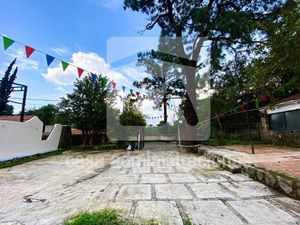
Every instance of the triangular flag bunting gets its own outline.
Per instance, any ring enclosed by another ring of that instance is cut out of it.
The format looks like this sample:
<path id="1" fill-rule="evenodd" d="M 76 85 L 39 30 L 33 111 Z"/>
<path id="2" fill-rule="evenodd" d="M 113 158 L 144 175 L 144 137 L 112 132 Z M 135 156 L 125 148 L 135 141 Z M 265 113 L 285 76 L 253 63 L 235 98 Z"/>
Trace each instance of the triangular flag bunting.
<path id="1" fill-rule="evenodd" d="M 69 65 L 70 64 L 64 61 L 61 61 L 62 65 L 63 71 L 65 71 Z"/>
<path id="2" fill-rule="evenodd" d="M 140 94 L 139 91 L 138 93 L 137 91 L 136 94 L 139 98 Z"/>
<path id="3" fill-rule="evenodd" d="M 125 92 L 126 87 L 124 86 L 122 86 L 122 91 Z"/>
<path id="4" fill-rule="evenodd" d="M 9 47 L 14 43 L 14 40 L 11 39 L 7 37 L 3 36 L 3 40 L 4 50 L 5 50 Z"/>
<path id="5" fill-rule="evenodd" d="M 134 90 L 130 89 L 130 92 L 133 96 L 133 91 Z"/>
<path id="6" fill-rule="evenodd" d="M 231 111 L 235 112 L 239 112 L 239 107 L 235 108 Z"/>
<path id="7" fill-rule="evenodd" d="M 106 78 L 102 78 L 102 83 L 103 87 L 106 87 L 108 80 Z"/>
<path id="8" fill-rule="evenodd" d="M 116 89 L 114 88 L 116 88 L 116 83 L 115 82 L 111 82 L 112 88 Z"/>
<path id="9" fill-rule="evenodd" d="M 245 104 L 241 104 L 243 105 L 240 105 L 240 110 L 242 111 L 246 109 L 245 106 Z"/>
<path id="10" fill-rule="evenodd" d="M 94 83 L 96 81 L 97 77 L 97 75 L 92 73 L 91 75 L 91 79 Z"/>
<path id="11" fill-rule="evenodd" d="M 25 50 L 27 58 L 29 58 L 35 50 L 35 49 L 26 45 L 25 46 Z"/>
<path id="12" fill-rule="evenodd" d="M 79 78 L 80 78 L 84 71 L 82 68 L 77 67 L 78 74 Z"/>
<path id="13" fill-rule="evenodd" d="M 50 65 L 53 61 L 55 58 L 53 56 L 46 54 L 46 56 L 47 66 L 51 66 Z"/>

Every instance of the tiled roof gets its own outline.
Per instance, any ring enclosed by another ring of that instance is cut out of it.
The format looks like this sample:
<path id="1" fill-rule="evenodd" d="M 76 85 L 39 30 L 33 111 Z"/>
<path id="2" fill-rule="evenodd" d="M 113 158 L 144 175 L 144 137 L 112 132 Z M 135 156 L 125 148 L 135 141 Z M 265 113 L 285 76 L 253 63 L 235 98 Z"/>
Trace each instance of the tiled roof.
<path id="1" fill-rule="evenodd" d="M 20 117 L 19 115 L 17 116 L 0 116 L 0 120 L 13 121 L 19 122 L 20 121 Z M 34 117 L 34 115 L 25 115 L 24 117 L 24 121 L 30 120 L 30 119 Z"/>
<path id="2" fill-rule="evenodd" d="M 81 130 L 72 128 L 72 132 L 71 130 L 72 134 L 73 135 L 82 135 L 82 131 Z"/>

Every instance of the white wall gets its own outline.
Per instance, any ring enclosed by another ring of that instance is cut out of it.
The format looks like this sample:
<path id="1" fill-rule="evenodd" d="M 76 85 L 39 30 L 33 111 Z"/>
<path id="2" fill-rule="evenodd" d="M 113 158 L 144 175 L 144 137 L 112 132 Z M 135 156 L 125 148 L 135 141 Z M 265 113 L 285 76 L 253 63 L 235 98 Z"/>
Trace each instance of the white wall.
<path id="1" fill-rule="evenodd" d="M 61 134 L 62 127 L 60 124 L 56 124 L 53 130 L 47 139 L 48 140 L 42 140 L 43 123 L 41 121 L 38 117 L 33 117 L 33 118 L 23 123 L 19 122 L 7 121 L 0 121 L 0 161 L 9 160 L 15 158 L 27 156 L 57 150 Z"/>

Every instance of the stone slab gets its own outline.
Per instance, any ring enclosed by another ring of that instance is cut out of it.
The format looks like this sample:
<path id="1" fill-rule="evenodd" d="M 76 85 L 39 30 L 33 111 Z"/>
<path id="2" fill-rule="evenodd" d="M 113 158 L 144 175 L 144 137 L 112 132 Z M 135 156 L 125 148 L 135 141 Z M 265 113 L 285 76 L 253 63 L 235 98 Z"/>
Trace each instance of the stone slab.
<path id="1" fill-rule="evenodd" d="M 271 189 L 264 185 L 258 182 L 254 181 L 251 181 L 247 182 L 237 182 L 227 183 L 223 183 L 223 185 L 231 191 L 235 193 L 236 193 L 236 195 L 243 198 L 248 197 L 257 197 L 274 195 L 275 193 L 276 192 L 271 190 Z"/>
<path id="2" fill-rule="evenodd" d="M 120 190 L 120 191 L 117 196 L 116 200 L 118 201 L 135 200 L 151 200 L 151 186 L 149 185 L 141 185 L 137 184 L 139 185 L 123 185 Z"/>
<path id="3" fill-rule="evenodd" d="M 153 167 L 153 172 L 156 173 L 175 173 L 175 171 L 173 167 Z"/>
<path id="4" fill-rule="evenodd" d="M 190 199 L 194 198 L 192 196 L 187 189 L 183 184 L 157 184 L 159 185 L 155 185 L 155 187 L 156 195 L 157 199 Z"/>
<path id="5" fill-rule="evenodd" d="M 190 219 L 192 220 L 194 224 L 207 224 L 215 225 L 219 224 L 230 225 L 237 225 L 244 224 L 229 208 L 220 201 L 216 200 L 217 201 L 181 201 L 183 208 L 183 209 Z"/>
<path id="6" fill-rule="evenodd" d="M 121 184 L 136 183 L 138 182 L 138 176 L 137 174 L 135 175 L 130 175 L 116 176 L 112 182 L 113 183 Z"/>
<path id="7" fill-rule="evenodd" d="M 163 183 L 167 183 L 166 175 L 164 174 L 143 174 L 141 179 L 141 183 L 158 183 L 156 184 Z"/>
<path id="8" fill-rule="evenodd" d="M 196 177 L 191 174 L 180 173 L 177 173 L 173 174 L 169 174 L 170 179 L 172 183 L 186 183 L 195 182 L 199 182 Z"/>
<path id="9" fill-rule="evenodd" d="M 136 222 L 141 223 L 139 224 L 146 223 L 147 225 L 147 222 L 152 221 L 158 222 L 160 224 L 168 224 L 181 225 L 183 224 L 177 207 L 175 202 L 173 201 L 158 201 L 154 202 L 150 201 L 138 201 L 137 206 L 134 217 Z"/>
<path id="10" fill-rule="evenodd" d="M 300 221 L 296 218 L 291 216 L 291 215 L 284 211 L 267 201 L 263 199 L 259 200 L 249 200 L 233 201 L 228 203 L 235 209 L 245 218 L 252 224 L 275 225 L 273 224 L 279 225 L 283 225 L 290 224 L 288 225 L 296 224 L 294 225 L 299 224 Z"/>
<path id="11" fill-rule="evenodd" d="M 138 173 L 138 174 L 142 173 L 140 174 L 150 173 L 151 171 L 151 167 L 132 167 L 132 168 L 129 173 L 132 174 Z"/>
<path id="12" fill-rule="evenodd" d="M 219 185 L 216 183 L 198 183 L 196 184 L 189 184 L 189 185 L 194 193 L 196 194 L 197 198 L 234 198 L 234 196 L 225 190 Z"/>

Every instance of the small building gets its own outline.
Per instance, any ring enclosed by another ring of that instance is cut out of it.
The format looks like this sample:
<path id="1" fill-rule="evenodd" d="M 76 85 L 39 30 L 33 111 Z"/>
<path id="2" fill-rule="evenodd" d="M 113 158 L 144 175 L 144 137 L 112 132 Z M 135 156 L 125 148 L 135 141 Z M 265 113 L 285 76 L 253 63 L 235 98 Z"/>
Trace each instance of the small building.
<path id="1" fill-rule="evenodd" d="M 288 145 L 296 145 L 300 146 L 300 93 L 298 94 L 281 99 L 274 107 L 264 107 L 259 110 L 262 114 L 261 120 L 262 122 L 261 139 L 275 144 Z"/>

